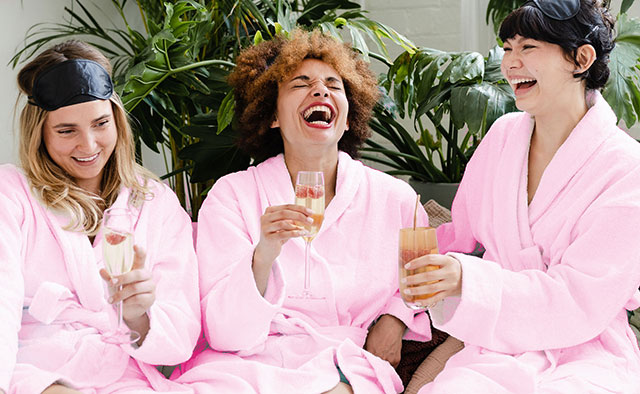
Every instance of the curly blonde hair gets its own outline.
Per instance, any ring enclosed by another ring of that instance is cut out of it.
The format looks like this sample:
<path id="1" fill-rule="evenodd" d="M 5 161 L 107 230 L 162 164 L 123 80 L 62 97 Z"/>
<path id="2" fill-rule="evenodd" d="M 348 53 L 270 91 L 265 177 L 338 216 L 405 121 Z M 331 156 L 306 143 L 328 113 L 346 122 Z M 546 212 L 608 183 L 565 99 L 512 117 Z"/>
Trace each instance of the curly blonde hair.
<path id="1" fill-rule="evenodd" d="M 338 148 L 354 157 L 358 157 L 358 149 L 370 135 L 368 124 L 373 108 L 379 96 L 376 78 L 365 61 L 347 44 L 341 43 L 335 38 L 316 30 L 309 32 L 298 29 L 291 32 L 291 38 L 280 36 L 243 50 L 236 60 L 237 66 L 227 79 L 234 89 L 238 119 L 236 126 L 240 135 L 236 142 L 238 146 L 258 161 L 271 157 L 283 152 L 283 142 L 279 129 L 270 127 L 276 118 L 278 90 L 278 85 L 293 73 L 305 59 L 318 59 L 333 67 L 342 78 L 349 105 L 348 123 L 350 131 L 343 135 L 338 144 Z"/>
<path id="2" fill-rule="evenodd" d="M 122 185 L 145 195 L 150 193 L 146 186 L 149 179 L 157 179 L 153 174 L 136 164 L 133 136 L 126 112 L 118 95 L 114 92 L 110 99 L 117 131 L 117 141 L 114 151 L 103 169 L 100 195 L 96 195 L 79 187 L 71 176 L 51 159 L 43 142 L 43 127 L 49 112 L 35 105 L 25 104 L 20 113 L 19 157 L 21 165 L 30 184 L 36 194 L 46 206 L 67 213 L 72 219 L 65 229 L 85 232 L 93 236 L 97 231 L 104 208 L 109 207 L 115 200 Z M 87 59 L 97 62 L 111 74 L 111 66 L 107 58 L 98 50 L 86 43 L 75 40 L 69 40 L 45 50 L 20 70 L 17 79 L 21 94 L 28 96 L 32 95 L 33 85 L 39 73 L 56 64 L 73 59 Z"/>

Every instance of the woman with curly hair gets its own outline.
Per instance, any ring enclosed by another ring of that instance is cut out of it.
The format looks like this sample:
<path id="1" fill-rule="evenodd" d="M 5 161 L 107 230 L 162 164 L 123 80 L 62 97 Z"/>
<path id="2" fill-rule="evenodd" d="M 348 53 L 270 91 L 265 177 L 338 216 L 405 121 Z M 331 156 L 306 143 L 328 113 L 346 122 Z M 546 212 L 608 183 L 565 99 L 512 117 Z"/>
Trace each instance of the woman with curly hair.
<path id="1" fill-rule="evenodd" d="M 465 348 L 449 359 L 443 371 L 418 393 L 640 393 L 640 353 L 635 335 L 628 324 L 627 311 L 640 307 L 640 232 L 640 145 L 616 125 L 616 116 L 599 91 L 609 78 L 608 59 L 613 46 L 613 20 L 599 0 L 537 0 L 528 2 L 511 13 L 500 26 L 500 37 L 504 43 L 503 73 L 513 89 L 520 112 L 505 115 L 496 121 L 470 160 L 452 207 L 453 222 L 438 228 L 440 251 L 453 253 L 416 259 L 411 266 L 452 264 L 458 268 L 458 278 L 451 286 L 439 281 L 438 269 L 407 280 L 424 284 L 414 289 L 418 294 L 440 292 L 427 301 L 435 326 L 465 342 Z M 463 254 L 474 249 L 478 242 L 487 250 L 482 258 Z"/>
<path id="2" fill-rule="evenodd" d="M 237 144 L 263 163 L 224 177 L 216 182 L 200 210 L 197 246 L 201 276 L 201 298 L 205 335 L 210 347 L 186 364 L 178 382 L 195 384 L 205 393 L 208 381 L 215 387 L 215 374 L 228 373 L 236 375 L 247 393 L 398 393 L 404 388 L 392 365 L 399 361 L 401 341 L 407 327 L 415 339 L 430 339 L 429 321 L 426 313 L 416 314 L 404 305 L 398 293 L 396 264 L 398 229 L 412 225 L 417 194 L 404 182 L 367 167 L 353 158 L 368 135 L 368 120 L 378 97 L 376 80 L 365 62 L 348 46 L 323 33 L 295 31 L 290 39 L 280 37 L 247 49 L 238 58 L 237 67 L 229 79 L 235 91 L 241 137 Z M 310 211 L 294 204 L 294 185 L 298 171 L 322 171 L 325 182 L 325 217 L 310 249 L 311 298 L 297 297 L 302 293 L 305 275 L 303 230 L 299 224 L 312 221 Z M 418 211 L 418 225 L 427 225 L 426 212 Z"/>
<path id="3" fill-rule="evenodd" d="M 154 366 L 160 364 L 171 365 L 185 361 L 190 357 L 200 329 L 197 287 L 197 264 L 191 233 L 191 222 L 171 190 L 135 162 L 132 132 L 124 109 L 111 81 L 109 61 L 94 47 L 79 41 L 66 41 L 42 52 L 20 70 L 18 82 L 22 95 L 29 97 L 20 113 L 20 169 L 8 164 L 0 166 L 0 393 L 78 393 L 155 392 L 182 388 L 163 377 Z M 134 255 L 131 270 L 120 275 L 107 273 L 103 248 L 105 242 L 126 244 Z M 134 224 L 128 235 L 134 239 L 130 245 L 123 234 L 110 238 L 100 226 L 105 209 L 118 210 Z M 120 332 L 136 331 L 135 337 L 117 334 L 117 305 L 124 320 Z"/>

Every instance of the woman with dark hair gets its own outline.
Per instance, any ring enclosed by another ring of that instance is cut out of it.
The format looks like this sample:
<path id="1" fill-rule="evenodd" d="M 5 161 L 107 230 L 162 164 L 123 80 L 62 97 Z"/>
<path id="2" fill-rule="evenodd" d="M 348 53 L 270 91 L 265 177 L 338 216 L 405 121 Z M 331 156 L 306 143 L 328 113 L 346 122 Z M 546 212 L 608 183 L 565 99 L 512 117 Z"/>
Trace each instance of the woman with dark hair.
<path id="1" fill-rule="evenodd" d="M 198 305 L 196 258 L 191 233 L 191 222 L 171 190 L 135 162 L 132 132 L 124 109 L 111 80 L 111 65 L 104 55 L 87 43 L 71 40 L 54 46 L 42 52 L 20 70 L 17 81 L 23 98 L 28 97 L 20 112 L 20 168 L 7 164 L 0 167 L 0 392 L 22 394 L 153 392 L 182 388 L 164 378 L 154 365 L 173 365 L 189 359 L 200 330 L 200 311 Z M 107 273 L 103 246 L 107 244 L 128 246 L 130 271 Z M 133 225 L 126 232 L 107 234 L 101 224 L 106 209 L 117 210 Z M 135 331 L 137 336 L 117 335 L 117 305 L 123 318 L 120 332 Z"/>
<path id="2" fill-rule="evenodd" d="M 439 250 L 450 253 L 419 258 L 409 263 L 410 267 L 451 264 L 458 266 L 457 280 L 429 283 L 443 279 L 438 269 L 408 278 L 409 284 L 424 284 L 413 291 L 418 294 L 440 292 L 424 303 L 429 307 L 434 326 L 465 342 L 465 348 L 451 358 L 433 382 L 423 387 L 419 393 L 638 393 L 640 389 L 640 350 L 627 320 L 627 311 L 640 307 L 640 232 L 640 145 L 616 126 L 616 116 L 599 92 L 607 80 L 609 55 L 614 45 L 612 41 L 613 20 L 599 1 L 592 0 L 530 1 L 510 14 L 501 25 L 500 36 L 504 43 L 503 74 L 513 88 L 520 113 L 507 114 L 495 122 L 470 161 L 452 207 L 453 223 L 438 228 Z M 486 249 L 482 258 L 459 253 L 472 251 L 478 242 Z"/>
<path id="3" fill-rule="evenodd" d="M 201 273 L 201 298 L 205 336 L 210 346 L 183 367 L 186 371 L 176 380 L 198 388 L 215 387 L 221 374 L 232 374 L 245 385 L 232 391 L 252 393 L 394 393 L 402 391 L 402 384 L 392 365 L 399 361 L 402 338 L 408 325 L 414 338 L 424 340 L 430 338 L 429 318 L 405 307 L 398 293 L 396 261 L 398 230 L 413 223 L 416 193 L 404 182 L 367 167 L 353 158 L 368 135 L 368 120 L 378 96 L 376 78 L 354 50 L 323 33 L 295 31 L 291 38 L 279 37 L 242 51 L 230 79 L 235 92 L 241 136 L 238 144 L 263 163 L 217 180 L 206 199 L 199 214 L 197 249 Z M 310 247 L 310 299 L 303 296 L 305 265 L 302 223 L 309 223 L 313 212 L 294 204 L 296 175 L 301 171 L 321 171 L 324 176 L 325 217 Z M 420 208 L 417 225 L 427 224 L 426 213 Z"/>

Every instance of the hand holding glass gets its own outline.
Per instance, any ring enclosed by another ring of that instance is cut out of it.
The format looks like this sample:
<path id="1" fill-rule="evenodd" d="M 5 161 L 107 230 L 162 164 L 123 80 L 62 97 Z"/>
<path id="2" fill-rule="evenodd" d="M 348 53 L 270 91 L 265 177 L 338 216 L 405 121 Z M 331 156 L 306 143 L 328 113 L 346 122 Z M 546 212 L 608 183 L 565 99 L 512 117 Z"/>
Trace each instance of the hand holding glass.
<path id="1" fill-rule="evenodd" d="M 129 210 L 122 208 L 116 208 L 112 207 L 104 211 L 102 226 L 103 234 L 103 241 L 102 248 L 105 268 L 111 277 L 118 276 L 129 272 L 132 268 L 134 259 L 133 240 L 133 218 Z M 138 341 L 140 337 L 138 332 L 130 330 L 123 326 L 123 304 L 121 300 L 117 305 L 118 325 L 115 332 L 105 334 L 102 339 L 106 342 L 119 344 L 126 343 L 132 343 Z M 122 286 L 118 288 L 121 290 Z"/>
<path id="2" fill-rule="evenodd" d="M 399 289 L 404 302 L 409 307 L 416 310 L 425 308 L 418 302 L 427 299 L 435 294 L 412 295 L 405 293 L 405 290 L 422 285 L 423 284 L 409 285 L 402 283 L 402 279 L 409 276 L 438 269 L 440 266 L 430 265 L 409 270 L 405 268 L 405 264 L 414 259 L 429 254 L 439 254 L 436 235 L 436 229 L 431 227 L 417 227 L 415 228 L 404 228 L 400 230 L 399 241 L 399 278 L 400 282 Z M 435 282 L 427 282 L 428 285 Z"/>
<path id="3" fill-rule="evenodd" d="M 307 233 L 304 237 L 305 243 L 305 262 L 304 289 L 302 295 L 298 296 L 294 296 L 294 298 L 315 298 L 310 291 L 310 268 L 309 255 L 311 242 L 317 234 L 322 224 L 324 216 L 325 202 L 324 178 L 322 172 L 316 172 L 300 171 L 297 175 L 295 190 L 296 195 L 295 204 L 308 208 L 312 210 L 313 223 L 304 223 L 303 225 Z"/>

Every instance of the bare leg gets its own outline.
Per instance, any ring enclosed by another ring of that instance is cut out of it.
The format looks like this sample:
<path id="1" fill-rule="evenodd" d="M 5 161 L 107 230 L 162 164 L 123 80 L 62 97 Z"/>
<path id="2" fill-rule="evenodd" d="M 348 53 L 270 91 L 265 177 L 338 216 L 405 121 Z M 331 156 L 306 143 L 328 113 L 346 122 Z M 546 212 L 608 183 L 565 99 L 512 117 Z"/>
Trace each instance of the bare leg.
<path id="1" fill-rule="evenodd" d="M 69 388 L 63 385 L 57 384 L 54 383 L 43 391 L 43 394 L 81 394 L 79 391 Z"/>
<path id="2" fill-rule="evenodd" d="M 353 390 L 351 386 L 343 382 L 339 382 L 337 386 L 336 386 L 332 389 L 322 394 L 353 394 Z"/>

